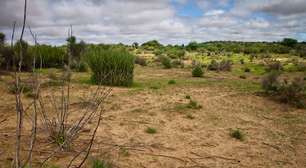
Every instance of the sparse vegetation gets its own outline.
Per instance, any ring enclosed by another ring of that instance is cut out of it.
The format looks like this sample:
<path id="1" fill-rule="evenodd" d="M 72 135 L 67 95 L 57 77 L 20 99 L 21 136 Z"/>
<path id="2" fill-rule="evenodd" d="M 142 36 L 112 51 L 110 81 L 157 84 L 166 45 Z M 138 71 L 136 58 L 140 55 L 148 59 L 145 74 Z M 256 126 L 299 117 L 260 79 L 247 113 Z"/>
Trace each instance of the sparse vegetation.
<path id="1" fill-rule="evenodd" d="M 176 81 L 172 79 L 173 80 L 169 80 L 168 83 L 170 85 L 176 84 Z"/>
<path id="2" fill-rule="evenodd" d="M 243 141 L 245 137 L 241 130 L 237 129 L 232 130 L 230 131 L 230 135 L 231 137 L 241 141 Z"/>
<path id="3" fill-rule="evenodd" d="M 157 130 L 156 129 L 151 127 L 147 127 L 145 130 L 145 132 L 149 134 L 153 134 L 157 133 Z"/>

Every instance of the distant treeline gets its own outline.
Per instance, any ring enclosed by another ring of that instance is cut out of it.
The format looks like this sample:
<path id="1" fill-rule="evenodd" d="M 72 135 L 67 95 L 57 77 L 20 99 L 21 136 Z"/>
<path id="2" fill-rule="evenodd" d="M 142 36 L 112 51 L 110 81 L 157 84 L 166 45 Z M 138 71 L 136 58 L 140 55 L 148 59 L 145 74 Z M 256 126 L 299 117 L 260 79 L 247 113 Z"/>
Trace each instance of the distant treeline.
<path id="1" fill-rule="evenodd" d="M 102 49 L 117 48 L 123 48 L 127 50 L 139 52 L 144 51 L 149 51 L 153 53 L 157 56 L 167 55 L 171 58 L 183 58 L 186 52 L 197 52 L 201 54 L 205 53 L 208 55 L 214 54 L 213 55 L 226 53 L 228 54 L 233 53 L 258 54 L 263 53 L 288 54 L 300 56 L 306 58 L 306 42 L 299 42 L 294 39 L 287 38 L 279 42 L 237 42 L 225 41 L 205 42 L 201 43 L 195 42 L 191 42 L 187 45 L 163 45 L 156 40 L 149 41 L 140 45 L 136 42 L 131 45 L 117 44 L 87 44 L 83 41 L 78 42 L 74 36 L 68 39 L 66 44 L 61 46 L 53 46 L 44 44 L 36 45 L 30 45 L 25 41 L 17 41 L 11 46 L 6 43 L 4 34 L 0 32 L 0 65 L 1 69 L 12 70 L 16 66 L 20 59 L 19 56 L 21 49 L 23 53 L 23 70 L 31 70 L 34 64 L 34 57 L 36 67 L 48 68 L 53 67 L 57 68 L 62 67 L 67 64 L 68 58 L 68 52 L 72 58 L 71 63 L 72 67 L 84 67 L 84 62 L 86 62 L 86 52 L 91 49 L 98 47 Z"/>

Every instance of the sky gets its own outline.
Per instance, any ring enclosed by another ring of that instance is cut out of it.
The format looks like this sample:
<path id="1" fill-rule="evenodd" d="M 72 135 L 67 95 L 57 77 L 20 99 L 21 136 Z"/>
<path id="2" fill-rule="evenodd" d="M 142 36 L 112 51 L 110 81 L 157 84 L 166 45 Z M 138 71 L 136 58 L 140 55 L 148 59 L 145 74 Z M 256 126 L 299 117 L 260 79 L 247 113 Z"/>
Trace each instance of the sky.
<path id="1" fill-rule="evenodd" d="M 232 41 L 279 41 L 286 37 L 298 39 L 300 41 L 306 41 L 306 0 L 192 0 L 28 0 L 28 17 L 27 24 L 38 37 L 38 42 L 55 45 L 64 44 L 67 37 L 69 25 L 73 25 L 73 33 L 79 40 L 83 40 L 88 43 L 119 43 L 130 44 L 134 42 L 142 43 L 151 40 L 157 40 L 164 44 L 186 44 L 192 41 L 202 42 L 207 41 L 217 41 L 221 40 Z M 0 0 L 0 32 L 5 32 L 8 41 L 11 35 L 13 21 L 17 22 L 17 32 L 20 32 L 23 12 L 23 0 Z M 33 41 L 27 27 L 25 35 L 25 39 L 30 42 Z"/>

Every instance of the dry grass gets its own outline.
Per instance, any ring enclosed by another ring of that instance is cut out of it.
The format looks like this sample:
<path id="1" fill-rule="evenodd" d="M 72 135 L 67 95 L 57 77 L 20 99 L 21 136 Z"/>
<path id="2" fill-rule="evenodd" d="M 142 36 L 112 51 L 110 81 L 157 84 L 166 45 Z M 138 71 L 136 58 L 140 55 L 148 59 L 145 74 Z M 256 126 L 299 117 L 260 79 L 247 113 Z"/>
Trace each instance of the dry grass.
<path id="1" fill-rule="evenodd" d="M 190 167 L 194 166 L 205 167 L 306 167 L 306 110 L 297 109 L 271 101 L 255 95 L 256 87 L 249 83 L 260 81 L 251 77 L 244 80 L 239 80 L 236 75 L 229 73 L 207 73 L 203 79 L 193 79 L 190 74 L 190 70 L 178 69 L 170 70 L 148 67 L 136 68 L 135 75 L 136 85 L 130 88 L 114 88 L 112 95 L 108 101 L 104 118 L 104 124 L 99 129 L 93 150 L 95 157 L 102 156 L 107 150 L 113 163 L 119 167 L 132 168 L 144 167 L 153 168 L 159 167 L 166 168 Z M 0 92 L 4 95 L 0 97 L 0 167 L 8 167 L 14 151 L 15 123 L 14 96 L 8 93 L 5 84 L 1 83 Z M 77 83 L 78 79 L 84 79 L 90 75 L 83 73 L 76 73 L 73 78 L 75 82 L 72 87 L 79 92 L 72 93 L 72 107 L 75 111 L 73 115 L 77 116 L 78 103 L 83 94 L 92 89 L 90 85 Z M 52 145 L 46 143 L 45 137 L 40 136 L 37 143 L 38 145 L 34 153 L 34 157 L 36 161 L 46 156 Z M 185 95 L 190 95 L 192 99 L 197 101 L 203 107 L 199 109 L 187 109 L 183 112 L 173 110 L 176 104 L 188 104 L 189 100 Z M 247 135 L 243 141 L 237 141 L 229 135 L 230 130 L 238 128 Z M 68 160 L 67 155 L 63 155 L 53 160 L 54 165 L 60 165 Z M 144 132 L 149 126 L 159 131 L 153 135 Z M 157 90 L 151 89 L 152 83 L 160 83 L 161 87 Z M 174 85 L 167 84 L 171 78 L 178 82 Z M 130 155 L 116 155 L 122 150 L 126 151 Z M 52 92 L 52 87 L 44 92 Z M 77 142 L 74 147 L 83 145 Z M 244 81 L 246 85 L 237 84 Z M 88 131 L 92 129 L 93 125 L 89 126 Z M 80 139 L 88 138 L 81 135 Z M 251 88 L 251 92 L 244 92 Z"/>

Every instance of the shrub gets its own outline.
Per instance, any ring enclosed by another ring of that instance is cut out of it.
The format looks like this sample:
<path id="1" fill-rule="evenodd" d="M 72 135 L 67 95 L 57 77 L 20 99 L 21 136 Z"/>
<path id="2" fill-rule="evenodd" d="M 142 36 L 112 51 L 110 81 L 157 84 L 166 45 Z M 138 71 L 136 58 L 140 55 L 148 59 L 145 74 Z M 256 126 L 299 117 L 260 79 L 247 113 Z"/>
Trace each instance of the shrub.
<path id="1" fill-rule="evenodd" d="M 195 66 L 192 71 L 192 76 L 195 77 L 202 77 L 204 73 L 202 66 L 198 64 L 198 65 Z"/>
<path id="2" fill-rule="evenodd" d="M 231 71 L 232 63 L 230 60 L 222 60 L 219 64 L 216 60 L 212 60 L 212 62 L 208 65 L 208 69 L 212 71 Z"/>
<path id="3" fill-rule="evenodd" d="M 244 59 L 240 59 L 240 64 L 243 64 L 241 65 L 245 64 L 245 63 Z"/>
<path id="4" fill-rule="evenodd" d="M 248 78 L 244 75 L 240 75 L 239 78 L 244 79 Z"/>
<path id="5" fill-rule="evenodd" d="M 279 71 L 283 70 L 283 67 L 280 61 L 271 61 L 267 63 L 266 71 L 270 72 L 273 71 Z"/>
<path id="6" fill-rule="evenodd" d="M 298 107 L 305 107 L 305 101 L 304 103 L 305 97 L 305 83 L 303 79 L 301 78 L 295 78 L 294 80 L 290 82 L 286 80 L 281 84 L 278 90 L 279 97 L 282 102 L 287 103 L 294 105 Z"/>
<path id="7" fill-rule="evenodd" d="M 137 64 L 143 66 L 147 66 L 147 64 L 146 59 L 138 56 L 136 57 L 135 58 L 135 64 Z"/>
<path id="8" fill-rule="evenodd" d="M 244 134 L 238 129 L 234 129 L 236 130 L 231 130 L 230 135 L 230 136 L 234 138 L 242 141 L 243 139 L 244 141 Z"/>
<path id="9" fill-rule="evenodd" d="M 219 71 L 231 71 L 232 63 L 230 60 L 222 60 L 219 64 Z"/>
<path id="10" fill-rule="evenodd" d="M 111 163 L 109 163 L 106 161 L 102 160 L 94 159 L 92 163 L 92 166 L 90 167 L 95 168 L 112 168 L 113 167 Z"/>
<path id="11" fill-rule="evenodd" d="M 186 115 L 187 118 L 192 120 L 196 118 L 191 114 L 190 113 Z"/>
<path id="12" fill-rule="evenodd" d="M 172 61 L 172 63 L 173 67 L 178 68 L 178 67 L 183 68 L 184 68 L 184 62 L 178 59 L 176 59 Z"/>
<path id="13" fill-rule="evenodd" d="M 164 68 L 168 69 L 172 68 L 171 59 L 169 57 L 165 56 L 161 56 L 160 59 L 161 62 L 164 67 Z"/>
<path id="14" fill-rule="evenodd" d="M 280 73 L 276 71 L 273 71 L 269 73 L 263 78 L 262 82 L 262 86 L 263 90 L 267 93 L 273 93 L 277 92 L 280 85 L 280 83 L 278 79 L 280 75 Z"/>
<path id="15" fill-rule="evenodd" d="M 169 80 L 168 83 L 168 84 L 172 85 L 170 84 L 176 84 L 176 81 L 174 80 Z"/>
<path id="16" fill-rule="evenodd" d="M 28 84 L 24 83 L 20 83 L 19 85 L 20 89 L 21 92 L 27 95 L 27 94 L 31 94 L 33 90 L 31 86 Z M 17 90 L 17 89 L 16 85 L 13 84 L 9 86 L 8 89 L 10 93 L 15 94 L 16 94 Z"/>
<path id="17" fill-rule="evenodd" d="M 218 71 L 219 69 L 219 65 L 217 61 L 216 60 L 212 60 L 210 64 L 208 65 L 208 69 L 212 71 Z"/>
<path id="18" fill-rule="evenodd" d="M 251 72 L 251 69 L 247 67 L 244 69 L 244 72 Z"/>
<path id="19" fill-rule="evenodd" d="M 129 86 L 133 83 L 134 61 L 134 56 L 124 49 L 119 48 L 113 49 L 115 48 L 105 49 L 97 47 L 93 48 L 87 53 L 88 57 L 88 62 L 89 66 L 93 72 L 92 79 L 95 83 L 116 86 Z"/>
<path id="20" fill-rule="evenodd" d="M 153 134 L 157 133 L 157 130 L 155 128 L 149 127 L 144 131 L 149 134 Z"/>
<path id="21" fill-rule="evenodd" d="M 191 96 L 190 95 L 186 95 L 185 98 L 187 99 L 191 99 Z"/>

